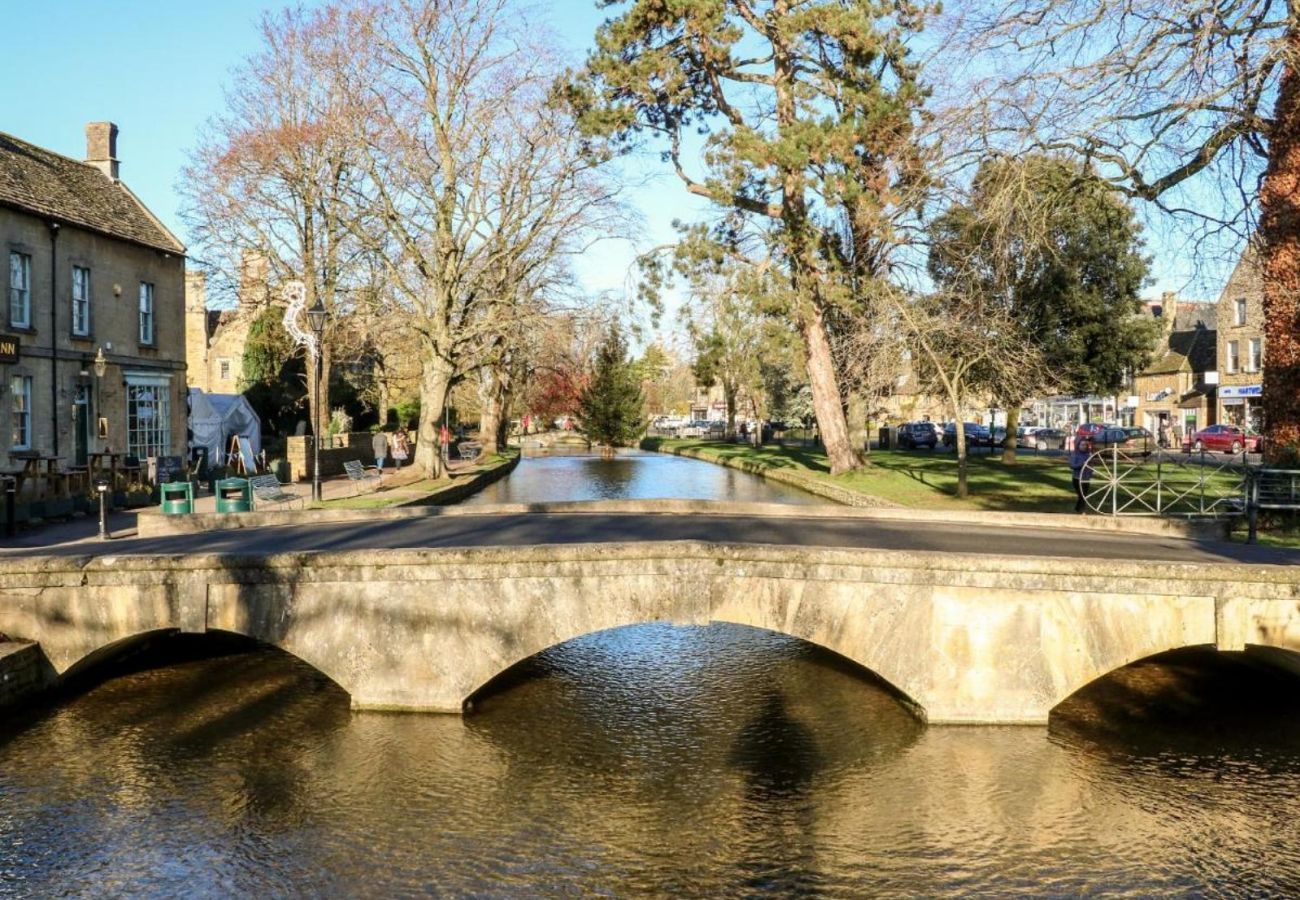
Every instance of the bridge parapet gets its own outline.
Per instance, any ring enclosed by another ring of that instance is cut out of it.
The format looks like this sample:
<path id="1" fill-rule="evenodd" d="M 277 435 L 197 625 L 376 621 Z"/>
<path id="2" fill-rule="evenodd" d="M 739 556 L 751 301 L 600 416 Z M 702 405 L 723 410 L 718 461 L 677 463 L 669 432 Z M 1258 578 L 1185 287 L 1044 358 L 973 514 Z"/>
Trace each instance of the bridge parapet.
<path id="1" fill-rule="evenodd" d="M 545 648 L 595 631 L 653 621 L 693 624 L 726 621 L 783 632 L 825 647 L 875 672 L 899 690 L 932 722 L 1044 723 L 1053 705 L 1096 678 L 1144 656 L 1185 646 L 1216 645 L 1227 651 L 1259 646 L 1300 654 L 1300 571 L 1290 567 L 1127 562 L 673 542 L 447 550 L 346 551 L 256 556 L 115 557 L 0 560 L 0 633 L 37 642 L 59 674 L 119 641 L 162 629 L 230 631 L 271 643 L 313 664 L 348 691 L 356 707 L 459 712 L 466 698 L 502 671 Z"/>

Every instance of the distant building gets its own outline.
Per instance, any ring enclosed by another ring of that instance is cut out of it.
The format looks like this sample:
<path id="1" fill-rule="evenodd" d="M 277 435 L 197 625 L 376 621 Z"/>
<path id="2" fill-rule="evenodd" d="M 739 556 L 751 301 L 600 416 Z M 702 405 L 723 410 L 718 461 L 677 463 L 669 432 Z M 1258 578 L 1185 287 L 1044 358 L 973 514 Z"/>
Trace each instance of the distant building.
<path id="1" fill-rule="evenodd" d="M 271 302 L 268 286 L 268 266 L 264 257 L 250 253 L 245 255 L 241 263 L 238 305 L 230 309 L 211 309 L 207 307 L 206 274 L 198 270 L 186 273 L 185 305 L 188 378 L 190 386 L 209 393 L 226 394 L 240 393 L 244 351 L 252 323 Z"/>
<path id="2" fill-rule="evenodd" d="M 185 248 L 120 180 L 116 126 L 108 121 L 86 125 L 86 160 L 77 161 L 0 132 L 0 249 L 7 258 L 7 288 L 0 326 L 0 462 L 14 468 L 17 455 L 34 453 L 61 458 L 65 465 L 85 464 L 88 452 L 112 450 L 140 458 L 184 453 L 186 440 L 184 300 Z M 95 359 L 102 353 L 103 376 L 96 375 Z"/>
<path id="3" fill-rule="evenodd" d="M 1169 426 L 1173 441 L 1216 422 L 1213 376 L 1216 366 L 1216 306 L 1208 303 L 1179 302 L 1173 294 L 1165 294 L 1159 304 L 1151 304 L 1147 311 L 1163 324 L 1152 364 L 1134 377 L 1133 392 L 1137 402 L 1135 420 L 1158 437 L 1163 427 Z"/>
<path id="4" fill-rule="evenodd" d="M 1261 407 L 1265 350 L 1263 328 L 1264 323 L 1262 274 L 1254 247 L 1247 247 L 1218 300 L 1218 333 L 1217 338 L 1218 372 L 1217 409 L 1218 421 L 1258 430 L 1262 428 Z"/>

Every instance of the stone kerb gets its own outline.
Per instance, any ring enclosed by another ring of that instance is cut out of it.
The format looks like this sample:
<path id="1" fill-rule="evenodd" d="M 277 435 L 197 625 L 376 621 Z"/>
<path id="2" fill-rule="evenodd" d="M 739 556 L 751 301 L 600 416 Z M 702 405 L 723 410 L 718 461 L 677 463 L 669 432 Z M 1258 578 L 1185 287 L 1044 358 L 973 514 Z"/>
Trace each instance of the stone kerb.
<path id="1" fill-rule="evenodd" d="M 0 567 L 0 632 L 37 641 L 59 673 L 112 642 L 161 628 L 232 631 L 274 644 L 313 664 L 348 691 L 356 707 L 457 712 L 474 692 L 513 664 L 560 642 L 605 629 L 653 621 L 693 624 L 725 621 L 783 632 L 821 645 L 877 673 L 909 698 L 921 715 L 936 723 L 1044 723 L 1052 707 L 1082 685 L 1133 660 L 1181 646 L 1250 643 L 1300 652 L 1300 573 L 1281 567 L 1104 562 L 1057 559 L 1008 559 L 928 553 L 733 546 L 687 542 L 456 550 L 360 551 L 253 556 L 139 557 L 4 562 Z"/>

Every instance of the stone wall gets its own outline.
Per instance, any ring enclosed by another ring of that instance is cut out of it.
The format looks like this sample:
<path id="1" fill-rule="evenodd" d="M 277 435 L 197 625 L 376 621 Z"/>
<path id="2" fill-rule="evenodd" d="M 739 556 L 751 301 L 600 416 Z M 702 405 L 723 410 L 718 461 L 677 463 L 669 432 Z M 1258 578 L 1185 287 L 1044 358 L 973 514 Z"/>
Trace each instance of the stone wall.
<path id="1" fill-rule="evenodd" d="M 11 642 L 0 640 L 0 710 L 16 706 L 39 695 L 53 684 L 55 675 L 38 644 L 27 642 Z"/>
<path id="2" fill-rule="evenodd" d="M 359 460 L 365 465 L 375 466 L 376 461 L 371 442 L 374 435 L 368 431 L 334 435 L 329 447 L 323 445 L 319 453 L 322 479 L 344 474 L 343 463 L 350 460 Z M 312 447 L 312 436 L 292 436 L 286 439 L 286 456 L 290 469 L 289 481 L 310 481 L 312 477 L 313 456 Z"/>

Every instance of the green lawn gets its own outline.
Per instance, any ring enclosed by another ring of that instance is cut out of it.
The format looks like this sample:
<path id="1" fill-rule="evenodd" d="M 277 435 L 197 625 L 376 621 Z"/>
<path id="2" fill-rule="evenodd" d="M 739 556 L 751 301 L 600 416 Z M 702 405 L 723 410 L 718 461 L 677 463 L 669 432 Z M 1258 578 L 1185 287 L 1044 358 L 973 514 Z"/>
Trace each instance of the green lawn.
<path id="1" fill-rule="evenodd" d="M 1014 465 L 1003 464 L 1000 456 L 981 451 L 970 457 L 968 469 L 969 498 L 960 501 L 955 495 L 957 479 L 956 457 L 951 453 L 923 451 L 874 451 L 866 468 L 843 476 L 831 477 L 825 453 L 809 448 L 769 446 L 759 447 L 691 439 L 648 439 L 641 445 L 650 450 L 688 448 L 705 458 L 742 460 L 762 467 L 789 470 L 850 490 L 914 508 L 955 509 L 1058 513 L 1072 511 L 1074 502 L 1069 468 L 1065 457 L 1048 457 L 1022 453 Z"/>

